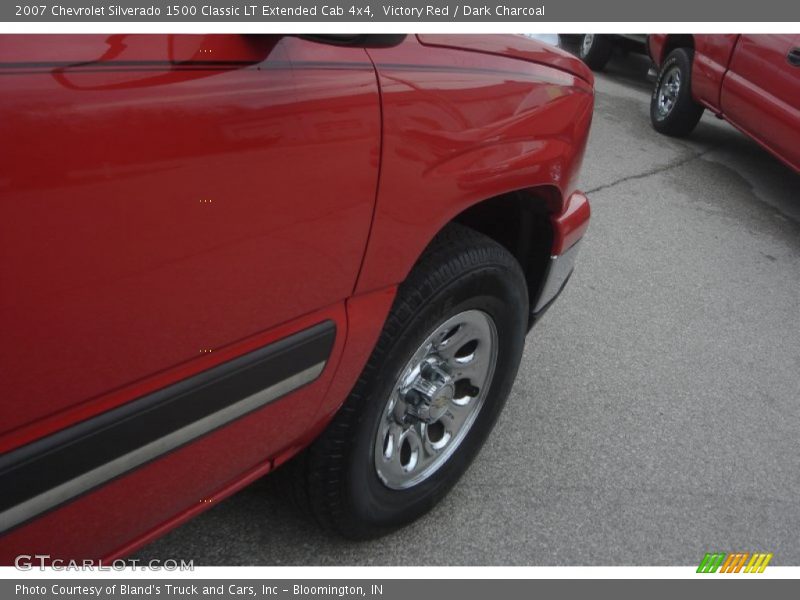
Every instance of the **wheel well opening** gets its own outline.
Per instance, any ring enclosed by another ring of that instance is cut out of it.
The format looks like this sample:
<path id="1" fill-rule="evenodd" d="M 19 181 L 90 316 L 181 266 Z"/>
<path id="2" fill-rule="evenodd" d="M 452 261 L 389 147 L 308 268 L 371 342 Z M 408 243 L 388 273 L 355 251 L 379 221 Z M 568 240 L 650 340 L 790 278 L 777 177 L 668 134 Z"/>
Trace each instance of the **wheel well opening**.
<path id="1" fill-rule="evenodd" d="M 526 277 L 529 299 L 533 304 L 540 291 L 549 262 L 553 241 L 553 233 L 550 219 L 549 198 L 559 193 L 551 190 L 524 190 L 495 197 L 481 202 L 470 207 L 456 217 L 454 221 L 480 232 L 496 241 L 512 253 L 520 264 Z"/>
<path id="2" fill-rule="evenodd" d="M 694 49 L 694 37 L 690 34 L 676 34 L 668 36 L 664 48 L 663 55 L 664 59 L 669 53 L 678 48 L 687 48 Z"/>

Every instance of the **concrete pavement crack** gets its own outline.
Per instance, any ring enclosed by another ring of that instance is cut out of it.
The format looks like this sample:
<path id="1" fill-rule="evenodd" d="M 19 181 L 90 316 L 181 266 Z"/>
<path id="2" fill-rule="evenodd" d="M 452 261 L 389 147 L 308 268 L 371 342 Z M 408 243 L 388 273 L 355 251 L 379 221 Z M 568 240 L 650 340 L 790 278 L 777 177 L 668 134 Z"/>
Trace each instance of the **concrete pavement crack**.
<path id="1" fill-rule="evenodd" d="M 652 169 L 641 173 L 626 176 L 607 184 L 602 185 L 586 191 L 587 195 L 602 191 L 630 181 L 642 179 L 668 171 L 682 166 L 696 159 L 701 157 L 710 152 L 710 150 L 696 152 L 690 155 L 669 163 L 663 166 Z"/>

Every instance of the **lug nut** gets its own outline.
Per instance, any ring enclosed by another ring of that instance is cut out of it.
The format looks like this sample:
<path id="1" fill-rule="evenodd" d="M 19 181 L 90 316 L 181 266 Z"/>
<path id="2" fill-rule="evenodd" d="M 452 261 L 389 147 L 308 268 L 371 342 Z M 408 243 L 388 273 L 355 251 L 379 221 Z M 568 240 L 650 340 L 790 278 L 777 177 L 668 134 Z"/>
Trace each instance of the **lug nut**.
<path id="1" fill-rule="evenodd" d="M 424 403 L 425 399 L 423 395 L 419 391 L 415 389 L 411 389 L 406 392 L 405 397 L 406 402 L 416 407 Z"/>

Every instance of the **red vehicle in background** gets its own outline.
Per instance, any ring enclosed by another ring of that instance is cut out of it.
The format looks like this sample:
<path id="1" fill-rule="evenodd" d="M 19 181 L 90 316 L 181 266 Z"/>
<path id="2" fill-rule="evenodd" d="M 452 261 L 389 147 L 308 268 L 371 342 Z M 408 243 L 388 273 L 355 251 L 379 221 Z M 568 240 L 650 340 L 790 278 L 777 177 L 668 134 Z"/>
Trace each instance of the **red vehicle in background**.
<path id="1" fill-rule="evenodd" d="M 0 563 L 10 564 L 18 554 L 105 560 L 122 557 L 304 451 L 292 464 L 297 489 L 321 525 L 354 539 L 378 535 L 420 516 L 448 491 L 478 452 L 512 387 L 527 332 L 565 286 L 590 215 L 586 197 L 574 189 L 593 115 L 593 76 L 579 60 L 553 47 L 516 36 L 0 35 L 0 205 L 0 327 L 5 342 L 0 349 Z"/>
<path id="2" fill-rule="evenodd" d="M 649 35 L 649 52 L 659 71 L 651 101 L 651 121 L 656 131 L 675 136 L 687 136 L 697 124 L 705 107 L 734 125 L 792 168 L 800 172 L 800 34 L 742 35 Z"/>

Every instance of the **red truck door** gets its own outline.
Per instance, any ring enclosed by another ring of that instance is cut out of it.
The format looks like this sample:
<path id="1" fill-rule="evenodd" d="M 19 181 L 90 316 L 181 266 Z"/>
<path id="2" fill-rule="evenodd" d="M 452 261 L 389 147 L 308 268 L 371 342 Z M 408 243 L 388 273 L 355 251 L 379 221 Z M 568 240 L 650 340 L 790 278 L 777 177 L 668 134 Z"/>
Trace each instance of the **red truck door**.
<path id="1" fill-rule="evenodd" d="M 313 311 L 341 303 L 353 290 L 369 231 L 377 181 L 380 135 L 380 106 L 375 73 L 364 48 L 337 47 L 294 37 L 255 35 L 128 35 L 36 36 L 0 36 L 0 255 L 0 313 L 2 386 L 0 444 L 5 450 L 70 424 L 71 411 L 101 404 L 111 391 L 128 390 L 134 398 L 145 381 L 176 366 L 210 359 L 202 353 L 238 342 Z"/>
<path id="2" fill-rule="evenodd" d="M 785 161 L 800 170 L 800 80 L 800 35 L 788 34 L 772 34 L 768 35 L 741 35 L 734 51 L 728 71 L 723 80 L 721 98 L 721 110 L 732 123 L 744 130 Z"/>

